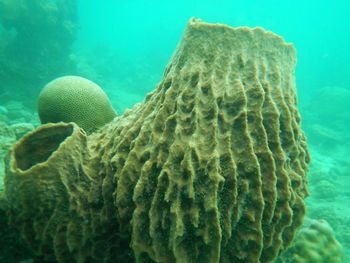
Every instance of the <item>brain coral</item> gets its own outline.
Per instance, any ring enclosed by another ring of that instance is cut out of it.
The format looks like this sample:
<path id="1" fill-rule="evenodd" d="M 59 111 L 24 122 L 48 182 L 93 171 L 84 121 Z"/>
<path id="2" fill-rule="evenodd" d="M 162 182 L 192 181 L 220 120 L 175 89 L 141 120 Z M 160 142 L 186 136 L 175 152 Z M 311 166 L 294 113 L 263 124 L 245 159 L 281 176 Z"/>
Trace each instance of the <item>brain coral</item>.
<path id="1" fill-rule="evenodd" d="M 111 122 L 98 131 L 87 136 L 73 123 L 46 124 L 21 139 L 14 147 L 8 162 L 5 183 L 11 224 L 19 230 L 23 239 L 36 254 L 44 255 L 46 259 L 61 262 L 104 262 L 223 263 L 234 262 L 247 263 L 270 262 L 291 243 L 297 228 L 301 225 L 305 212 L 304 198 L 308 195 L 306 173 L 309 156 L 298 113 L 294 76 L 296 58 L 293 45 L 285 43 L 279 36 L 261 29 L 233 28 L 219 24 L 214 25 L 191 19 L 180 43 L 164 73 L 163 79 L 154 91 L 146 96 L 145 101 Z"/>
<path id="2" fill-rule="evenodd" d="M 298 232 L 294 241 L 291 247 L 287 249 L 283 255 L 276 263 L 343 263 L 343 253 L 342 248 L 340 244 L 335 237 L 332 229 L 326 221 L 322 220 L 317 220 L 307 219 L 302 229 Z"/>
<path id="3" fill-rule="evenodd" d="M 55 122 L 75 122 L 86 131 L 90 132 L 103 125 L 109 122 L 116 117 L 116 113 L 112 107 L 107 96 L 101 88 L 90 80 L 76 76 L 65 76 L 56 79 L 48 83 L 44 88 L 40 94 L 38 102 L 38 111 L 40 119 L 42 123 Z"/>

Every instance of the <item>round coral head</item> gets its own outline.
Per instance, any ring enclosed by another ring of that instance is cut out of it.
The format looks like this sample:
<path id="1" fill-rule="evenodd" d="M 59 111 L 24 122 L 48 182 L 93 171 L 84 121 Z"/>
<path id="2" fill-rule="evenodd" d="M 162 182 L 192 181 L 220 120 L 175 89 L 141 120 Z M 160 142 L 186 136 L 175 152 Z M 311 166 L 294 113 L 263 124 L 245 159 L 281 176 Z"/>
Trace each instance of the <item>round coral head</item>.
<path id="1" fill-rule="evenodd" d="M 87 79 L 77 76 L 65 76 L 56 79 L 50 82 L 44 87 L 39 96 L 38 105 L 38 112 L 41 123 L 58 122 L 74 122 L 89 133 L 109 122 L 114 119 L 117 115 L 104 91 L 95 83 Z"/>

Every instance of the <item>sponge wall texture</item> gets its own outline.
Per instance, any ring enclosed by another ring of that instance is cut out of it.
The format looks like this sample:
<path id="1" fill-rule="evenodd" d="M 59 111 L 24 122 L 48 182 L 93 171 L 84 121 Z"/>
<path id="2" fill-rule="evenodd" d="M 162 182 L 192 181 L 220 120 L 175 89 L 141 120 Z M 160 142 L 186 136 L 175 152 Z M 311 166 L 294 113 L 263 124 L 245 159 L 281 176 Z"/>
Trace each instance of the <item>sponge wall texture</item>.
<path id="1" fill-rule="evenodd" d="M 292 241 L 295 231 L 302 223 L 305 212 L 304 198 L 308 195 L 306 172 L 310 158 L 300 125 L 294 77 L 296 59 L 294 46 L 286 43 L 278 36 L 259 28 L 233 28 L 219 24 L 208 24 L 192 18 L 177 49 L 165 71 L 162 81 L 144 101 L 93 134 L 86 136 L 73 124 L 45 125 L 28 135 L 15 145 L 9 160 L 6 178 L 6 194 L 11 205 L 9 213 L 11 222 L 19 229 L 21 235 L 37 254 L 46 254 L 49 260 L 55 259 L 62 263 L 66 262 L 209 263 L 265 263 L 273 261 Z"/>
<path id="2" fill-rule="evenodd" d="M 38 106 L 38 111 L 40 119 L 42 123 L 57 122 L 74 122 L 84 129 L 86 132 L 90 132 L 111 121 L 116 115 L 116 113 L 112 107 L 107 96 L 99 86 L 90 80 L 76 76 L 66 76 L 55 79 L 47 84 L 39 95 Z"/>

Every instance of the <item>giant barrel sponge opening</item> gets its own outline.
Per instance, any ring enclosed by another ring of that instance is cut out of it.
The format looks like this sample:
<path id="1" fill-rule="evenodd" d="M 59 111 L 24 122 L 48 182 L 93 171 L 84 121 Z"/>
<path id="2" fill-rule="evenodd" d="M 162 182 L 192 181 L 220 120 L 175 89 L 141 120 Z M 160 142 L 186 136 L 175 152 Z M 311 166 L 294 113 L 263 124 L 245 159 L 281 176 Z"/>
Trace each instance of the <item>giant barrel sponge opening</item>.
<path id="1" fill-rule="evenodd" d="M 47 84 L 39 95 L 38 106 L 38 112 L 41 123 L 58 122 L 75 122 L 88 133 L 93 131 L 114 119 L 117 115 L 104 91 L 96 84 L 88 79 L 77 76 L 66 76 L 55 79 Z"/>

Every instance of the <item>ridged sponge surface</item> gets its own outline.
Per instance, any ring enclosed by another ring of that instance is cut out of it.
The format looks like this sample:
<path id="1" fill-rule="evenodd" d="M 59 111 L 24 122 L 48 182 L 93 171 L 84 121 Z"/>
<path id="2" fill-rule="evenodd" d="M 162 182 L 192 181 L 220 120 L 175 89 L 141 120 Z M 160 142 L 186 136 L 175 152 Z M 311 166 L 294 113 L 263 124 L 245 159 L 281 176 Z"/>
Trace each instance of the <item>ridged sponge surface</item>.
<path id="1" fill-rule="evenodd" d="M 112 107 L 108 98 L 104 91 L 95 83 L 87 79 L 76 76 L 66 76 L 55 79 L 47 84 L 39 95 L 38 106 L 38 111 L 40 119 L 42 123 L 57 122 L 75 122 L 86 131 L 90 132 L 111 121 L 116 115 L 116 113 Z"/>
<path id="2" fill-rule="evenodd" d="M 308 195 L 306 172 L 310 158 L 300 125 L 294 77 L 296 59 L 293 45 L 287 44 L 278 36 L 259 28 L 233 28 L 219 24 L 207 24 L 192 18 L 187 27 L 184 36 L 165 71 L 163 79 L 153 92 L 141 103 L 97 132 L 86 137 L 72 124 L 60 124 L 43 126 L 25 137 L 14 147 L 6 175 L 6 192 L 12 206 L 9 214 L 12 223 L 18 227 L 27 243 L 39 254 L 46 254 L 48 259 L 54 258 L 60 262 L 92 262 L 233 263 L 265 263 L 273 261 L 291 242 L 297 228 L 301 225 L 305 212 L 304 198 Z"/>

